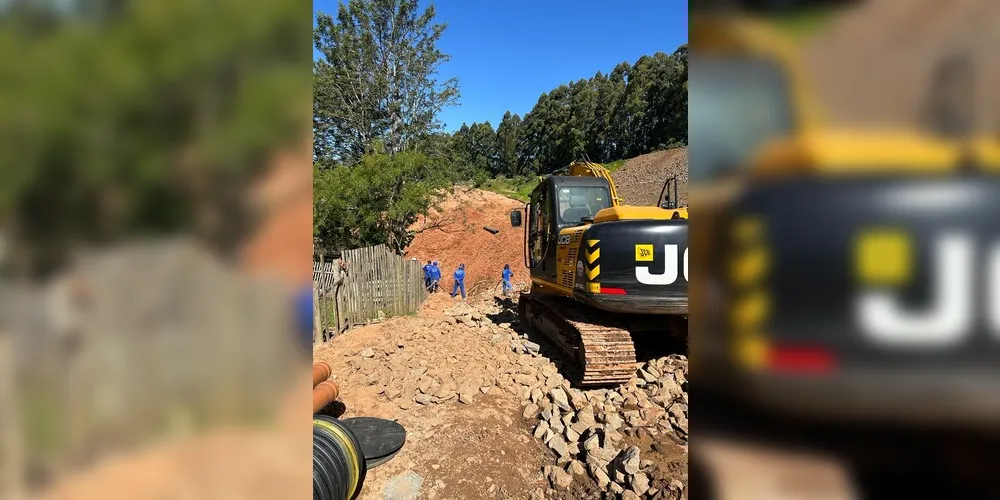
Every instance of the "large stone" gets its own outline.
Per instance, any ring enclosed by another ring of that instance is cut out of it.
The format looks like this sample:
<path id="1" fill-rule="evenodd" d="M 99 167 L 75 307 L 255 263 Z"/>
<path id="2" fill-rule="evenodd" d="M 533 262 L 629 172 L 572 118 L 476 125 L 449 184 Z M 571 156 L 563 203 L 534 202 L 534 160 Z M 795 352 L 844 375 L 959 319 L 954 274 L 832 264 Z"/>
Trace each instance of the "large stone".
<path id="1" fill-rule="evenodd" d="M 582 435 L 588 431 L 592 427 L 582 422 L 575 422 L 569 426 L 573 431 L 580 435 Z"/>
<path id="2" fill-rule="evenodd" d="M 574 443 L 578 442 L 580 438 L 580 434 L 575 431 L 570 427 L 566 427 L 564 433 L 566 438 L 569 443 Z"/>
<path id="3" fill-rule="evenodd" d="M 568 393 L 570 403 L 574 410 L 578 411 L 582 409 L 588 405 L 588 400 L 586 394 L 582 391 L 575 389 L 571 389 Z"/>
<path id="4" fill-rule="evenodd" d="M 627 474 L 635 474 L 639 472 L 641 459 L 640 458 L 640 451 L 638 447 L 632 446 L 622 451 L 615 460 L 615 465 L 616 469 Z"/>
<path id="5" fill-rule="evenodd" d="M 598 467 L 603 467 L 608 465 L 617 455 L 617 451 L 610 448 L 599 447 L 587 451 L 585 459 L 588 465 L 592 465 Z"/>
<path id="6" fill-rule="evenodd" d="M 541 389 L 536 387 L 531 390 L 530 395 L 530 399 L 532 403 L 539 403 L 545 397 Z"/>
<path id="7" fill-rule="evenodd" d="M 371 348 L 366 348 L 359 351 L 358 355 L 363 358 L 372 358 L 376 355 L 375 354 L 374 350 Z"/>
<path id="8" fill-rule="evenodd" d="M 558 490 L 568 490 L 573 482 L 573 476 L 561 468 L 555 467 L 549 472 L 549 479 L 552 485 L 552 487 Z"/>
<path id="9" fill-rule="evenodd" d="M 594 466 L 588 464 L 588 469 L 591 476 L 601 490 L 607 490 L 611 484 L 611 480 L 606 471 L 604 466 Z"/>
<path id="10" fill-rule="evenodd" d="M 588 427 L 592 427 L 596 425 L 596 420 L 594 414 L 594 410 L 593 406 L 589 405 L 579 411 L 576 415 L 577 422 L 578 422 Z"/>
<path id="11" fill-rule="evenodd" d="M 425 479 L 411 470 L 408 470 L 403 473 L 390 479 L 384 490 L 384 500 L 415 500 L 419 497 L 421 487 Z"/>
<path id="12" fill-rule="evenodd" d="M 467 391 L 465 392 L 459 392 L 458 398 L 459 402 L 467 405 L 472 404 L 474 397 L 475 391 Z"/>
<path id="13" fill-rule="evenodd" d="M 547 444 L 549 448 L 553 450 L 560 458 L 568 458 L 570 455 L 570 450 L 568 445 L 564 439 L 560 435 L 555 435 Z"/>
<path id="14" fill-rule="evenodd" d="M 533 434 L 535 438 L 541 439 L 549 429 L 549 425 L 547 421 L 541 420 L 535 428 L 534 434 Z"/>
<path id="15" fill-rule="evenodd" d="M 533 342 L 527 341 L 523 341 L 523 348 L 529 353 L 534 354 L 538 354 L 540 350 L 540 345 Z"/>
<path id="16" fill-rule="evenodd" d="M 434 401 L 432 397 L 422 392 L 415 394 L 414 401 L 419 404 L 424 405 L 430 404 Z"/>
<path id="17" fill-rule="evenodd" d="M 532 403 L 525 406 L 521 416 L 525 419 L 529 419 L 534 418 L 538 415 L 539 408 L 536 404 Z"/>
<path id="18" fill-rule="evenodd" d="M 529 387 L 533 385 L 536 381 L 536 377 L 526 374 L 518 373 L 513 376 L 513 380 L 518 384 Z"/>
<path id="19" fill-rule="evenodd" d="M 600 447 L 600 440 L 598 434 L 594 433 L 583 442 L 583 449 L 588 452 Z"/>
<path id="20" fill-rule="evenodd" d="M 630 490 L 625 490 L 621 492 L 621 500 L 641 500 L 642 497 Z"/>
<path id="21" fill-rule="evenodd" d="M 554 405 L 564 411 L 569 411 L 572 409 L 569 403 L 568 397 L 565 390 L 561 387 L 556 387 L 549 391 L 549 397 Z"/>
<path id="22" fill-rule="evenodd" d="M 629 487 L 634 493 L 640 497 L 646 493 L 649 488 L 650 482 L 648 477 L 644 472 L 639 472 L 632 476 L 631 477 Z"/>
<path id="23" fill-rule="evenodd" d="M 615 430 L 620 429 L 624 422 L 621 417 L 616 413 L 610 413 L 605 416 L 606 427 L 611 430 Z"/>

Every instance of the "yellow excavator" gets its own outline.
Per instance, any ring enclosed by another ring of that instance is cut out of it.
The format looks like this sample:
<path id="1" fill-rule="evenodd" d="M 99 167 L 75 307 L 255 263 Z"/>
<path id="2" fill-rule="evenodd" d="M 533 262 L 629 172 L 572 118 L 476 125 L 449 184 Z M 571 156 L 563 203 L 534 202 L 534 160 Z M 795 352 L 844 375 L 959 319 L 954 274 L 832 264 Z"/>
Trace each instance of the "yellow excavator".
<path id="1" fill-rule="evenodd" d="M 943 62 L 931 95 L 931 127 L 872 130 L 833 129 L 820 121 L 791 44 L 751 18 L 713 14 L 692 16 L 689 94 L 691 197 L 699 208 L 699 222 L 691 232 L 697 253 L 690 302 L 698 321 L 690 343 L 692 378 L 700 386 L 776 411 L 807 413 L 824 418 L 853 417 L 888 421 L 942 419 L 960 421 L 1000 418 L 1000 394 L 954 399 L 977 385 L 1000 382 L 991 372 L 1000 349 L 975 295 L 979 289 L 993 290 L 985 277 L 976 277 L 977 259 L 993 253 L 999 235 L 995 221 L 1000 212 L 1000 182 L 993 174 L 1000 166 L 1000 149 L 995 138 L 977 139 L 962 123 L 969 106 L 954 104 L 975 94 L 961 79 L 971 73 L 958 56 Z M 913 401 L 951 401 L 955 404 L 916 405 Z M 958 378 L 959 371 L 979 375 Z"/>
<path id="2" fill-rule="evenodd" d="M 624 205 L 609 171 L 600 165 L 580 160 L 540 180 L 524 209 L 511 212 L 512 227 L 522 226 L 522 214 L 527 218 L 524 247 L 525 263 L 531 274 L 531 293 L 520 295 L 519 314 L 521 323 L 547 336 L 577 365 L 576 382 L 582 386 L 611 385 L 625 382 L 634 375 L 636 358 L 633 335 L 675 338 L 686 336 L 687 294 L 687 210 Z"/>

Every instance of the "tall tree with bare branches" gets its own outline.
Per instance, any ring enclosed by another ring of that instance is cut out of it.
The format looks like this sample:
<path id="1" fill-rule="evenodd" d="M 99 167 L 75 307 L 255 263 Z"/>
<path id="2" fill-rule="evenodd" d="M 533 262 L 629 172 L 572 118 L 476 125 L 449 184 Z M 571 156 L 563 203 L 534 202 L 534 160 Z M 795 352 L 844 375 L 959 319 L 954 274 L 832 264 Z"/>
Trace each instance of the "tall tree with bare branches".
<path id="1" fill-rule="evenodd" d="M 420 12 L 417 0 L 351 0 L 340 4 L 336 17 L 323 13 L 317 15 L 313 44 L 322 55 L 314 64 L 314 152 L 320 166 L 354 162 L 375 147 L 390 154 L 411 149 L 418 138 L 439 128 L 437 114 L 445 106 L 457 103 L 459 93 L 457 80 L 453 78 L 441 80 L 438 69 L 450 58 L 436 47 L 447 25 L 434 23 L 435 11 L 433 4 Z"/>

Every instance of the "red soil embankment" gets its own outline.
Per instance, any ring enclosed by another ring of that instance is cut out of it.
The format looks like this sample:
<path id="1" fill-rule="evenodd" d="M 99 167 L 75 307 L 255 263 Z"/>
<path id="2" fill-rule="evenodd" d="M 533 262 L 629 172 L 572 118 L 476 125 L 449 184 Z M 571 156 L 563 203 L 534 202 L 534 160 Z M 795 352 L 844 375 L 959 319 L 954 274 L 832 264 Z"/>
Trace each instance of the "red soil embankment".
<path id="1" fill-rule="evenodd" d="M 491 192 L 475 189 L 458 187 L 441 201 L 436 210 L 432 210 L 426 218 L 422 218 L 411 228 L 418 232 L 406 252 L 406 256 L 416 258 L 423 264 L 428 260 L 437 260 L 442 270 L 442 287 L 449 293 L 453 284 L 452 274 L 461 262 L 466 265 L 466 293 L 490 293 L 499 283 L 504 265 L 509 264 L 515 273 L 512 283 L 528 282 L 528 270 L 524 267 L 523 250 L 523 227 L 512 228 L 508 219 L 511 210 L 524 206 L 521 202 Z M 495 235 L 485 230 L 483 226 L 490 226 L 500 230 Z"/>

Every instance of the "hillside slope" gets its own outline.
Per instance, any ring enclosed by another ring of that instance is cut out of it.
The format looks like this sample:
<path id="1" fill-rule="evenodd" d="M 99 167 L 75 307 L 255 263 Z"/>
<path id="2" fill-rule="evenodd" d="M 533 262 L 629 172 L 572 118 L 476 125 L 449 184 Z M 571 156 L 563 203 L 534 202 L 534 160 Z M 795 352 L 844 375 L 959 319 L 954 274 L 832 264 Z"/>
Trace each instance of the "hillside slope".
<path id="1" fill-rule="evenodd" d="M 491 192 L 463 187 L 456 187 L 454 192 L 446 196 L 426 218 L 422 218 L 410 228 L 418 232 L 406 252 L 406 257 L 416 258 L 422 262 L 429 260 L 438 260 L 442 270 L 442 288 L 449 292 L 453 283 L 452 274 L 461 262 L 467 267 L 466 293 L 479 292 L 488 293 L 498 284 L 504 265 L 509 263 L 515 274 L 513 283 L 528 282 L 528 272 L 524 266 L 523 249 L 523 228 L 510 227 L 509 214 L 513 209 L 523 207 L 522 202 Z M 500 230 L 495 235 L 483 229 L 486 225 Z"/>
<path id="2" fill-rule="evenodd" d="M 677 176 L 679 196 L 679 200 L 682 205 L 687 204 L 688 164 L 687 146 L 663 151 L 659 151 L 640 156 L 627 160 L 623 166 L 612 174 L 614 180 L 620 194 L 628 205 L 639 205 L 654 206 L 658 204 L 658 199 L 666 179 L 672 176 Z"/>

